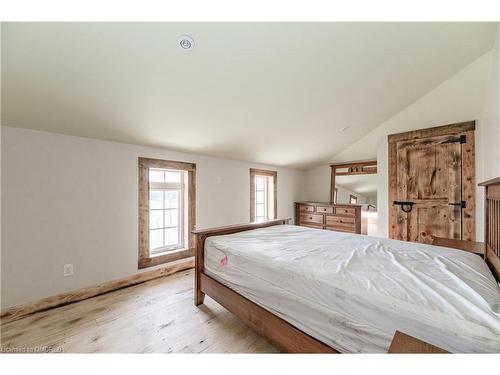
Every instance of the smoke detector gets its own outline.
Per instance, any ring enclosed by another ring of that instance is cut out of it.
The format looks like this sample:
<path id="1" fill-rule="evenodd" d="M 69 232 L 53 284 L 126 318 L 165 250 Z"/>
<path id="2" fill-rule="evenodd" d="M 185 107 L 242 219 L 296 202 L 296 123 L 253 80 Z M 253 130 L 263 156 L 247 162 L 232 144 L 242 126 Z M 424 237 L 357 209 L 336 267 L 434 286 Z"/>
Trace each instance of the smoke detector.
<path id="1" fill-rule="evenodd" d="M 193 38 L 187 35 L 183 35 L 179 37 L 177 41 L 177 44 L 179 48 L 185 51 L 192 50 L 194 47 L 194 42 Z"/>
<path id="2" fill-rule="evenodd" d="M 344 132 L 350 129 L 350 126 L 346 126 L 342 128 L 339 130 L 342 132 Z"/>

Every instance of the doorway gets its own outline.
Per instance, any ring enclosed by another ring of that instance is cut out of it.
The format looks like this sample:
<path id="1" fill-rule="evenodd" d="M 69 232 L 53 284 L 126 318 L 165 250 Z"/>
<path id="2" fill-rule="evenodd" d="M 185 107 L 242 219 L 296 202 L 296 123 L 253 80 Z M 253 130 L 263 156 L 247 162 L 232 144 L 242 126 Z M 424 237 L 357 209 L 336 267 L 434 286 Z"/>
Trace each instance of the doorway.
<path id="1" fill-rule="evenodd" d="M 406 241 L 432 243 L 434 237 L 439 237 L 472 241 L 475 237 L 475 156 L 474 141 L 475 121 L 466 122 L 390 135 L 388 139 L 389 143 L 389 234 L 390 238 Z"/>

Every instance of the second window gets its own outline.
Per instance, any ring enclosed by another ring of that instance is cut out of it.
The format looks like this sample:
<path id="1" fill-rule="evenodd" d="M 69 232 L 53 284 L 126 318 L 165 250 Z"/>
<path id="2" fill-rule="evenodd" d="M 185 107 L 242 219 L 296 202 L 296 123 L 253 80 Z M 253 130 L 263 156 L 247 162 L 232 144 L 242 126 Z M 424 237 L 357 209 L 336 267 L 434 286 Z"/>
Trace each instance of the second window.
<path id="1" fill-rule="evenodd" d="M 277 216 L 277 171 L 261 170 L 252 168 L 250 171 L 250 220 L 253 222 L 260 222 L 275 219 Z"/>

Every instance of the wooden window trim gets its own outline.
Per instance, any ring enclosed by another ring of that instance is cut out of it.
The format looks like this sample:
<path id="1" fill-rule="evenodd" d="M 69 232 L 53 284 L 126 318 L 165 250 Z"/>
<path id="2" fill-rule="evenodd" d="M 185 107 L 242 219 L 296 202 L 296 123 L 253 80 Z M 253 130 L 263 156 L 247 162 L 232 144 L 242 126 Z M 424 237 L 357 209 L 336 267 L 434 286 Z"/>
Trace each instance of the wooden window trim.
<path id="1" fill-rule="evenodd" d="M 274 217 L 268 220 L 272 220 L 277 218 L 277 171 L 266 170 L 260 169 L 250 168 L 250 222 L 255 222 L 255 194 L 254 177 L 257 175 L 272 177 L 273 179 L 274 211 Z"/>
<path id="2" fill-rule="evenodd" d="M 195 228 L 195 221 L 196 215 L 195 211 L 196 203 L 195 199 L 196 195 L 196 164 L 176 161 L 172 161 L 139 157 L 138 159 L 139 181 L 139 237 L 138 268 L 140 269 L 149 267 L 192 256 L 194 256 L 195 250 L 195 236 L 191 233 Z M 188 184 L 187 188 L 188 200 L 188 227 L 184 229 L 188 231 L 188 243 L 186 249 L 172 251 L 171 253 L 153 256 L 149 255 L 149 168 L 173 169 L 187 171 L 188 175 Z"/>

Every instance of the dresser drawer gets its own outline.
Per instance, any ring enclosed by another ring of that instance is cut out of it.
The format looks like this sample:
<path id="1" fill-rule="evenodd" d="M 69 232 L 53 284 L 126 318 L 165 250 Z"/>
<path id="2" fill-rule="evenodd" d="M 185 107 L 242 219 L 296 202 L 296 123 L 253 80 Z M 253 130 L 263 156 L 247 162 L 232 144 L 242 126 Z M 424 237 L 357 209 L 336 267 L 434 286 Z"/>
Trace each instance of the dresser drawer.
<path id="1" fill-rule="evenodd" d="M 314 206 L 304 205 L 300 205 L 300 211 L 303 212 L 313 212 L 315 211 L 315 207 Z"/>
<path id="2" fill-rule="evenodd" d="M 323 224 L 323 215 L 314 214 L 310 214 L 302 213 L 300 216 L 300 221 L 301 225 L 303 223 L 307 224 L 307 223 Z"/>
<path id="3" fill-rule="evenodd" d="M 354 227 L 352 226 L 345 227 L 339 226 L 326 226 L 325 229 L 328 230 L 342 232 L 351 233 L 356 234 L 356 231 Z"/>
<path id="4" fill-rule="evenodd" d="M 307 223 L 301 222 L 300 226 L 312 228 L 317 229 L 322 229 L 324 228 L 322 224 L 311 223 Z"/>
<path id="5" fill-rule="evenodd" d="M 333 207 L 323 206 L 316 206 L 316 212 L 321 213 L 327 213 L 332 214 L 333 212 Z"/>
<path id="6" fill-rule="evenodd" d="M 327 215 L 326 218 L 326 225 L 346 225 L 353 226 L 354 228 L 355 218 L 353 217 L 348 217 L 332 215 Z"/>
<path id="7" fill-rule="evenodd" d="M 327 229 L 346 232 L 350 232 L 354 233 L 356 230 L 355 222 L 355 218 L 351 217 L 331 215 L 329 216 L 327 215 L 325 220 L 326 228 Z"/>
<path id="8" fill-rule="evenodd" d="M 355 216 L 356 209 L 354 208 L 350 208 L 336 207 L 335 210 L 335 214 L 340 215 L 351 216 Z"/>

